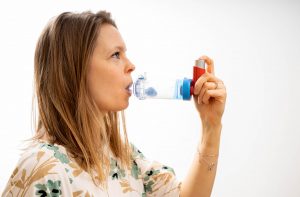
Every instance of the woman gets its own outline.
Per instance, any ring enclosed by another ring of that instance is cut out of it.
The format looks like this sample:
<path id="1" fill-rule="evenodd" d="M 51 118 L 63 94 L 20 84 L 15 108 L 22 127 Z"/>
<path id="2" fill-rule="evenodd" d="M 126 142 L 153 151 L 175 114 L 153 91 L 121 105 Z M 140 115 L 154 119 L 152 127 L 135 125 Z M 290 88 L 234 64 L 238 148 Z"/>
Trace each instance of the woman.
<path id="1" fill-rule="evenodd" d="M 215 178 L 221 131 L 221 120 L 224 110 L 226 95 L 225 87 L 221 80 L 214 76 L 214 65 L 212 60 L 206 56 L 201 57 L 207 64 L 207 72 L 199 78 L 195 84 L 194 95 L 195 106 L 199 113 L 202 123 L 202 139 L 190 170 L 185 180 L 180 183 L 176 178 L 173 169 L 169 167 L 156 162 L 151 162 L 132 144 L 128 141 L 125 127 L 123 138 L 120 132 L 118 112 L 122 112 L 122 121 L 124 122 L 123 110 L 128 107 L 128 101 L 131 94 L 129 89 L 132 83 L 131 75 L 135 67 L 126 56 L 126 46 L 109 12 L 101 11 L 95 14 L 90 12 L 76 13 L 65 12 L 59 15 L 48 24 L 39 39 L 36 47 L 34 68 L 35 88 L 39 112 L 36 133 L 31 144 L 21 157 L 7 184 L 3 196 L 180 196 L 210 196 Z"/>

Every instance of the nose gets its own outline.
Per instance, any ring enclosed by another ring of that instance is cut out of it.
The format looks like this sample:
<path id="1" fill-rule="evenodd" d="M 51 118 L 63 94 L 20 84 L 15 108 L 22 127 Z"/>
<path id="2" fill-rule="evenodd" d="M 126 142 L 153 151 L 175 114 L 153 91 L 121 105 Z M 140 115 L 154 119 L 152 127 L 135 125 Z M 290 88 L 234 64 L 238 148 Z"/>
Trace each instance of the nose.
<path id="1" fill-rule="evenodd" d="M 134 71 L 135 69 L 135 65 L 128 59 L 125 69 L 126 74 L 127 73 L 130 73 Z"/>

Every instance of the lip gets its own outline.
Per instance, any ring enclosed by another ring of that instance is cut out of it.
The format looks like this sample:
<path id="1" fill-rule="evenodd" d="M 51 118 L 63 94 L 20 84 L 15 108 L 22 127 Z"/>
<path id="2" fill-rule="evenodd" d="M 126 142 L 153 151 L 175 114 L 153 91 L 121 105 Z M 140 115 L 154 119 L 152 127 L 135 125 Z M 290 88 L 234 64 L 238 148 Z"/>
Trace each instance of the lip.
<path id="1" fill-rule="evenodd" d="M 128 95 L 131 96 L 132 94 L 131 90 L 128 90 L 126 89 Z"/>
<path id="2" fill-rule="evenodd" d="M 126 87 L 125 89 L 129 90 L 129 88 L 130 90 L 133 84 L 133 82 L 130 82 Z"/>
<path id="3" fill-rule="evenodd" d="M 132 93 L 132 92 L 131 88 L 133 84 L 131 81 L 129 84 L 125 89 L 129 95 L 130 97 Z"/>

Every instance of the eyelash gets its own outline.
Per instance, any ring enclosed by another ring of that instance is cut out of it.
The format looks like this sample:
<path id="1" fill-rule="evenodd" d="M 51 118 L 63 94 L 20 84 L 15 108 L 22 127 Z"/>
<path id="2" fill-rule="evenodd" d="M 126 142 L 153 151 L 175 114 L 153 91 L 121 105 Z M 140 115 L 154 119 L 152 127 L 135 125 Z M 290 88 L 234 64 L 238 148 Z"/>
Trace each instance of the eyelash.
<path id="1" fill-rule="evenodd" d="M 112 56 L 112 57 L 117 56 L 117 59 L 120 59 L 120 52 L 115 52 Z"/>

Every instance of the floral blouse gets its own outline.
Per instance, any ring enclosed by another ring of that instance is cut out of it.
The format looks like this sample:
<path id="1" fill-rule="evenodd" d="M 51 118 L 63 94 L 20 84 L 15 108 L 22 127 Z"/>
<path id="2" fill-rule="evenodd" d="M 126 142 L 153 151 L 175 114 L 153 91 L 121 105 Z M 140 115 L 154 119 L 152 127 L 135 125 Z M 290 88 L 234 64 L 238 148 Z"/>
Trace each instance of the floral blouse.
<path id="1" fill-rule="evenodd" d="M 130 169 L 126 170 L 119 167 L 118 160 L 113 157 L 110 158 L 110 171 L 108 179 L 108 186 L 107 190 L 95 185 L 91 177 L 87 172 L 80 168 L 74 160 L 68 156 L 66 150 L 63 146 L 55 144 L 54 145 L 41 141 L 36 143 L 22 155 L 15 169 L 12 174 L 2 195 L 6 197 L 32 196 L 45 197 L 57 197 L 61 196 L 68 197 L 88 197 L 92 196 L 129 197 L 138 197 L 154 196 L 158 197 L 162 196 L 171 197 L 179 197 L 180 183 L 176 178 L 173 169 L 154 161 L 152 162 L 146 159 L 142 153 L 132 144 L 131 145 L 133 152 L 133 161 Z"/>

